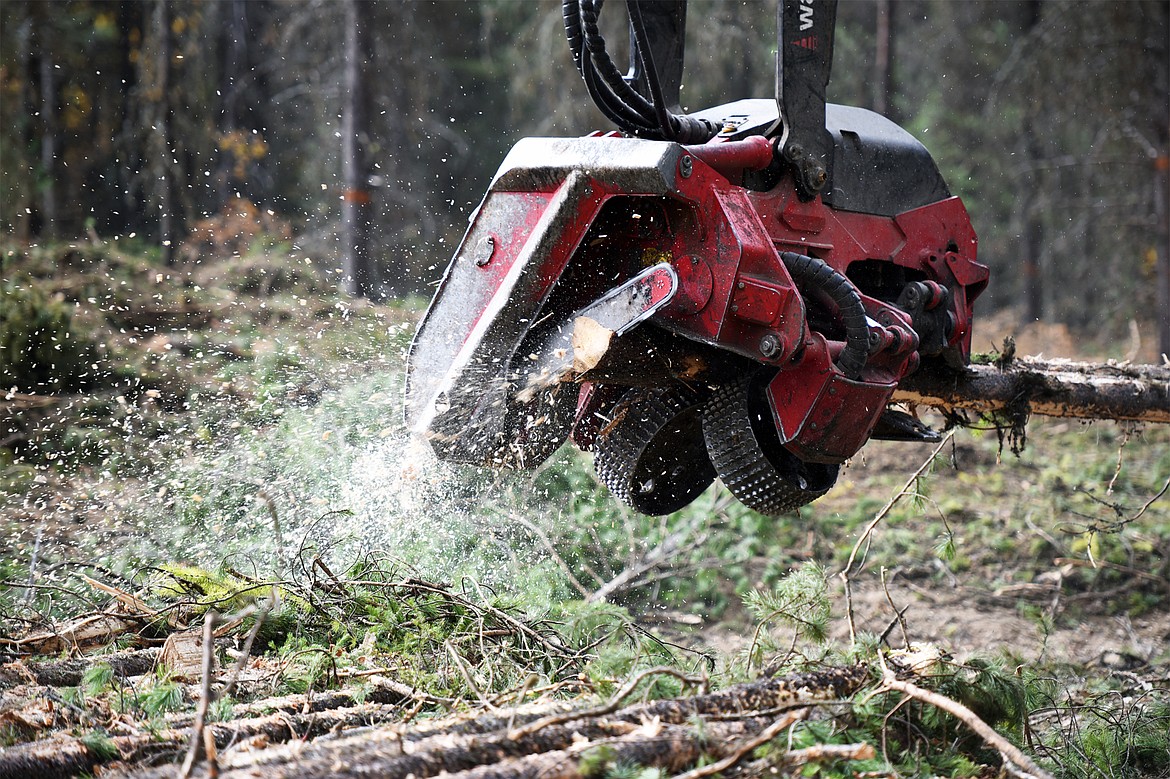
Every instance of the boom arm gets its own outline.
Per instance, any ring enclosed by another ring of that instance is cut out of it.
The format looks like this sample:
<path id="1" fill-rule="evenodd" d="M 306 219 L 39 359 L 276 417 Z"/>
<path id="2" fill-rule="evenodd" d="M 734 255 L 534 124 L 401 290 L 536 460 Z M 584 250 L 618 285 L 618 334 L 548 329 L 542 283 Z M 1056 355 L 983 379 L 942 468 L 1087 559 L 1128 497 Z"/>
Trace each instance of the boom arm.
<path id="1" fill-rule="evenodd" d="M 601 3 L 596 0 L 563 0 L 563 14 L 574 60 L 599 108 L 627 132 L 640 137 L 694 143 L 707 141 L 718 129 L 708 121 L 680 114 L 680 106 L 687 0 L 626 0 L 630 18 L 630 72 L 622 76 L 608 57 L 597 23 Z M 837 0 L 777 0 L 776 102 L 779 120 L 766 134 L 780 137 L 781 159 L 792 168 L 800 198 L 810 200 L 826 189 L 831 177 L 833 141 L 825 126 L 826 90 L 831 71 Z"/>
<path id="2" fill-rule="evenodd" d="M 781 147 L 784 159 L 795 168 L 797 188 L 803 199 L 811 199 L 823 190 L 829 181 L 833 142 L 825 124 L 826 88 L 831 74 L 836 8 L 836 0 L 781 0 L 778 4 L 778 43 L 776 59 L 776 100 L 782 128 Z"/>

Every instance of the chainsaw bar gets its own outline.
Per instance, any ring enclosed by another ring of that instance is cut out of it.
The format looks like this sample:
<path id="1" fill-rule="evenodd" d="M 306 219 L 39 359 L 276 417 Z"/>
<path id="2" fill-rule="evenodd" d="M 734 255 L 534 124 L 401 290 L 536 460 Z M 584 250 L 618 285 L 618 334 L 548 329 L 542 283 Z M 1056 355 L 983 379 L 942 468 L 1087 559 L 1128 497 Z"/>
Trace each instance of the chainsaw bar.
<path id="1" fill-rule="evenodd" d="M 431 405 L 432 414 L 424 418 L 427 426 L 420 430 L 448 460 L 505 468 L 533 467 L 549 457 L 567 439 L 573 422 L 577 385 L 561 386 L 572 380 L 574 372 L 584 372 L 601 358 L 613 337 L 623 335 L 670 302 L 677 290 L 679 278 L 668 263 L 660 263 L 641 272 L 565 318 L 561 323 L 544 323 L 544 346 L 534 351 L 515 355 L 502 372 L 490 362 L 469 360 L 463 367 L 463 381 L 448 380 Z M 466 381 L 466 374 L 478 370 L 482 381 Z"/>
<path id="2" fill-rule="evenodd" d="M 528 373 L 524 388 L 517 395 L 523 403 L 533 394 L 590 369 L 600 360 L 612 339 L 628 332 L 670 302 L 678 288 L 678 275 L 669 263 L 659 263 L 641 272 L 568 317 L 548 339 L 544 348 L 528 357 L 534 366 Z"/>

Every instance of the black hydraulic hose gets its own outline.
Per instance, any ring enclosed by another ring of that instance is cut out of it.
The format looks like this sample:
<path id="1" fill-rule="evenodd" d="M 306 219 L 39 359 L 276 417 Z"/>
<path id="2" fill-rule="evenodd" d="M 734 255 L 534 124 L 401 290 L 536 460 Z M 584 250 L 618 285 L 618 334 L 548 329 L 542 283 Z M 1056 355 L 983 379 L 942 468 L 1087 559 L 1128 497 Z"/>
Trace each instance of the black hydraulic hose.
<path id="1" fill-rule="evenodd" d="M 592 64 L 620 102 L 632 109 L 644 121 L 652 121 L 654 117 L 654 107 L 649 101 L 629 85 L 608 54 L 605 41 L 598 26 L 600 4 L 599 0 L 580 0 L 581 16 L 585 45 L 588 50 Z"/>
<path id="2" fill-rule="evenodd" d="M 583 40 L 578 0 L 562 0 L 562 14 L 570 51 L 575 65 L 580 72 L 583 68 L 582 50 Z"/>
<path id="3" fill-rule="evenodd" d="M 599 77 L 584 44 L 584 34 L 581 16 L 581 0 L 563 0 L 562 11 L 569 47 L 575 65 L 582 76 L 592 100 L 605 115 L 624 129 L 632 128 L 642 132 L 650 128 L 649 123 L 629 107 L 620 103 L 610 91 L 603 88 L 598 84 Z"/>
<path id="4" fill-rule="evenodd" d="M 623 129 L 639 135 L 649 135 L 654 128 L 655 123 L 622 101 L 614 94 L 612 89 L 600 84 L 601 77 L 585 44 L 585 31 L 581 13 L 582 0 L 564 0 L 562 9 L 569 45 L 574 61 L 584 80 L 592 100 L 604 114 Z M 604 38 L 600 43 L 604 47 Z"/>
<path id="5" fill-rule="evenodd" d="M 857 380 L 868 359 L 869 347 L 869 331 L 866 313 L 858 291 L 849 279 L 822 260 L 791 252 L 782 252 L 780 256 L 787 270 L 797 284 L 813 287 L 827 295 L 838 308 L 846 332 L 845 346 L 836 360 L 836 367 L 848 378 Z"/>
<path id="6" fill-rule="evenodd" d="M 649 101 L 629 84 L 607 53 L 605 41 L 598 28 L 598 18 L 603 0 L 562 0 L 562 11 L 569 47 L 576 66 L 581 73 L 593 101 L 603 113 L 623 130 L 638 136 L 658 140 L 673 140 L 686 144 L 703 143 L 713 138 L 719 129 L 713 123 L 684 115 L 673 114 L 666 107 L 650 51 L 650 43 L 643 24 L 638 0 L 627 0 L 635 40 L 636 54 L 642 65 L 654 102 Z"/>
<path id="7" fill-rule="evenodd" d="M 704 144 L 717 134 L 718 129 L 712 122 L 670 112 L 662 92 L 658 73 L 652 57 L 652 47 L 643 20 L 641 6 L 642 0 L 626 0 L 637 49 L 637 55 L 641 61 L 656 118 L 665 139 L 677 141 L 682 144 Z"/>
<path id="8" fill-rule="evenodd" d="M 635 108 L 625 103 L 610 90 L 607 84 L 602 83 L 602 75 L 590 64 L 583 75 L 595 103 L 604 113 L 624 130 L 643 137 L 655 137 L 656 123 L 637 112 Z"/>
<path id="9" fill-rule="evenodd" d="M 642 14 L 639 0 L 626 0 L 637 49 L 637 54 L 646 75 L 646 79 L 656 117 L 663 134 L 668 140 L 677 140 L 679 121 L 667 109 L 661 88 Z"/>

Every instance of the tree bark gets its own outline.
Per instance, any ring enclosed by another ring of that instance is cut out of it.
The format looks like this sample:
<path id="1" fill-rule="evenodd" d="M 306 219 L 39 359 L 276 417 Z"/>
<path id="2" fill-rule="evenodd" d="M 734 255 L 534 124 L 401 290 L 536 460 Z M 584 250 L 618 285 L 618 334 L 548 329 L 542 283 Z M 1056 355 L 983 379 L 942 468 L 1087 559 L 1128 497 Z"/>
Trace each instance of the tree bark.
<path id="1" fill-rule="evenodd" d="M 39 64 L 41 132 L 40 163 L 42 176 L 40 206 L 41 223 L 38 234 L 49 239 L 58 237 L 59 219 L 59 209 L 57 189 L 57 160 L 60 143 L 60 131 L 58 119 L 56 69 L 53 54 L 51 22 L 47 15 L 52 12 L 45 8 L 38 8 L 37 21 L 35 28 L 36 41 L 34 49 L 37 53 Z"/>
<path id="2" fill-rule="evenodd" d="M 25 683 L 34 682 L 39 685 L 60 687 L 80 685 L 86 671 L 100 663 L 108 663 L 116 677 L 139 676 L 150 672 L 154 667 L 158 654 L 157 648 L 124 651 L 102 656 L 88 656 L 69 659 L 26 663 L 18 662 L 0 666 L 0 691 Z"/>
<path id="3" fill-rule="evenodd" d="M 155 19 L 157 46 L 158 119 L 156 132 L 158 140 L 157 181 L 159 204 L 159 241 L 164 262 L 169 266 L 174 264 L 175 235 L 174 202 L 173 145 L 171 135 L 173 112 L 171 92 L 171 63 L 172 53 L 171 12 L 169 0 L 156 0 Z"/>
<path id="4" fill-rule="evenodd" d="M 349 294 L 370 298 L 375 293 L 375 281 L 369 247 L 369 233 L 372 215 L 371 192 L 369 183 L 372 172 L 366 148 L 369 126 L 367 69 L 371 60 L 368 4 L 359 0 L 345 0 L 345 84 L 342 132 L 343 197 L 342 242 L 344 275 L 343 286 Z"/>
<path id="5" fill-rule="evenodd" d="M 737 685 L 715 693 L 630 705 L 602 714 L 592 709 L 541 717 L 546 708 L 519 707 L 470 720 L 454 718 L 432 725 L 385 724 L 340 738 L 312 742 L 318 736 L 348 728 L 387 723 L 402 715 L 400 690 L 376 685 L 364 704 L 323 712 L 317 704 L 346 701 L 348 696 L 333 694 L 314 696 L 313 704 L 291 714 L 281 702 L 271 701 L 281 713 L 208 725 L 219 748 L 257 738 L 265 744 L 296 739 L 295 746 L 218 754 L 217 776 L 315 777 L 376 776 L 422 778 L 446 772 L 475 771 L 468 777 L 576 776 L 591 747 L 602 744 L 604 751 L 593 757 L 604 765 L 618 760 L 661 765 L 676 773 L 706 756 L 717 758 L 735 753 L 737 740 L 760 732 L 782 718 L 799 719 L 793 712 L 809 704 L 848 698 L 870 679 L 866 666 L 836 668 Z M 105 760 L 72 736 L 12 747 L 0 756 L 0 779 L 24 775 L 63 776 L 92 770 Z M 186 728 L 173 726 L 152 734 L 112 737 L 108 744 L 124 762 L 140 766 L 147 757 L 177 756 L 189 736 Z M 133 772 L 139 779 L 171 779 L 176 772 L 173 765 Z M 193 776 L 208 776 L 207 765 L 197 766 Z M 265 701 L 245 708 L 259 708 Z"/>
<path id="6" fill-rule="evenodd" d="M 950 410 L 969 410 L 983 413 L 1002 412 L 1088 419 L 1107 419 L 1170 423 L 1170 367 L 1089 363 L 1021 358 L 1004 365 L 971 365 L 963 372 L 923 371 L 905 378 L 894 393 L 894 400 Z"/>
<path id="7" fill-rule="evenodd" d="M 738 721 L 711 723 L 700 725 L 666 725 L 651 723 L 641 726 L 626 723 L 618 728 L 628 731 L 621 736 L 601 742 L 584 742 L 565 748 L 479 766 L 449 775 L 449 779 L 582 779 L 603 774 L 605 769 L 623 765 L 660 768 L 668 775 L 674 775 L 705 758 L 713 760 L 722 758 L 735 751 L 740 741 L 757 733 L 770 723 L 772 719 L 755 717 Z"/>
<path id="8" fill-rule="evenodd" d="M 65 735 L 10 747 L 0 753 L 0 779 L 23 777 L 66 777 L 93 772 L 96 767 L 113 759 L 132 764 L 155 763 L 159 757 L 174 759 L 181 755 L 190 737 L 190 728 L 168 728 L 152 733 L 111 737 L 108 744 L 113 755 L 100 755 L 77 738 Z M 219 749 L 226 748 L 229 744 L 256 739 L 266 745 L 280 743 L 295 739 L 312 739 L 337 730 L 390 722 L 402 716 L 402 707 L 396 702 L 388 703 L 371 701 L 346 708 L 295 714 L 282 713 L 206 725 Z M 396 694 L 376 690 L 370 699 L 397 701 Z M 171 765 L 153 775 L 170 779 L 175 775 L 175 767 Z"/>

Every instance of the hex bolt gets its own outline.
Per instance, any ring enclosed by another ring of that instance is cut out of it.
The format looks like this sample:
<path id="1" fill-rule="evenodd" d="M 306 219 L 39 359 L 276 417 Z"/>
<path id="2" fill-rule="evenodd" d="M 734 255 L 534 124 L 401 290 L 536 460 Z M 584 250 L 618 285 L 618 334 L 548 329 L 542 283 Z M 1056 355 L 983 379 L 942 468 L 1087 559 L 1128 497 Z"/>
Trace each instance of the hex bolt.
<path id="1" fill-rule="evenodd" d="M 495 238 L 491 235 L 487 235 L 481 240 L 476 247 L 476 253 L 475 262 L 477 266 L 482 267 L 489 263 L 495 251 Z"/>
<path id="2" fill-rule="evenodd" d="M 905 289 L 903 294 L 906 304 L 909 308 L 917 308 L 921 302 L 922 292 L 920 287 L 915 283 L 910 283 Z"/>
<path id="3" fill-rule="evenodd" d="M 679 169 L 680 173 L 683 178 L 688 178 L 692 175 L 693 169 L 693 161 L 691 157 L 687 155 L 685 155 L 680 158 L 679 165 Z"/>
<path id="4" fill-rule="evenodd" d="M 759 345 L 759 350 L 762 355 L 767 358 L 772 358 L 777 356 L 782 352 L 780 339 L 774 334 L 768 333 L 761 338 Z"/>

